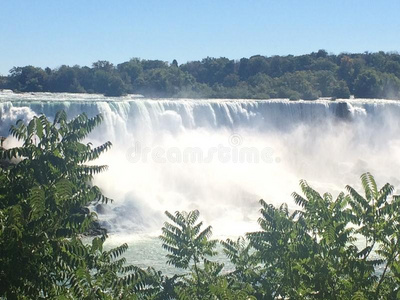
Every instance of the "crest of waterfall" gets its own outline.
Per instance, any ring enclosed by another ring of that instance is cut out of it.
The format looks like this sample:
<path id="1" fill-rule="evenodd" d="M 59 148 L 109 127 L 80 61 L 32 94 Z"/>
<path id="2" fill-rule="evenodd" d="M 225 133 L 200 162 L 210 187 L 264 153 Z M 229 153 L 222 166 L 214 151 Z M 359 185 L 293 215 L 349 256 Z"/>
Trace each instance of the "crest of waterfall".
<path id="1" fill-rule="evenodd" d="M 400 102 L 377 99 L 299 101 L 290 101 L 286 99 L 264 100 L 185 99 L 148 99 L 131 96 L 109 98 L 99 95 L 38 93 L 16 94 L 3 91 L 0 95 L 0 136 L 7 136 L 10 126 L 20 119 L 28 122 L 33 116 L 43 113 L 50 118 L 63 108 L 70 118 L 84 111 L 89 117 L 102 112 L 104 119 L 103 124 L 93 132 L 88 141 L 98 144 L 110 140 L 114 148 L 95 162 L 109 165 L 109 171 L 97 176 L 95 180 L 107 196 L 116 199 L 111 206 L 93 208 L 98 211 L 100 218 L 111 230 L 127 232 L 148 231 L 159 229 L 163 219 L 163 211 L 199 209 L 206 220 L 219 233 L 242 233 L 257 227 L 258 207 L 257 201 L 261 198 L 275 204 L 287 202 L 292 209 L 296 208 L 290 196 L 293 191 L 298 191 L 298 180 L 306 179 L 321 192 L 332 192 L 336 194 L 344 189 L 345 184 L 357 184 L 362 172 L 371 171 L 380 182 L 400 185 Z M 11 138 L 7 146 L 14 145 Z"/>

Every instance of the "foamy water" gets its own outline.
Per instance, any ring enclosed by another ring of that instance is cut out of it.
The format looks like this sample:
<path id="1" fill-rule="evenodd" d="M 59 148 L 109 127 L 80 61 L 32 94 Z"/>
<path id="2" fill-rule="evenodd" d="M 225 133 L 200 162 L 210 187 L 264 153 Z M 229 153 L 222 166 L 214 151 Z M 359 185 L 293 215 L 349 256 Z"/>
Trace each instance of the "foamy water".
<path id="1" fill-rule="evenodd" d="M 125 241 L 131 244 L 148 244 L 147 252 L 152 253 L 153 245 L 159 245 L 152 237 L 159 235 L 161 226 L 166 219 L 164 211 L 200 209 L 202 219 L 208 225 L 212 225 L 216 236 L 236 236 L 258 228 L 257 222 L 260 198 L 277 205 L 286 201 L 291 209 L 296 207 L 290 195 L 294 191 L 299 191 L 298 185 L 299 179 L 305 179 L 320 192 L 330 192 L 336 195 L 348 184 L 359 188 L 359 178 L 362 173 L 368 171 L 374 175 L 381 186 L 388 181 L 400 189 L 400 102 L 375 99 L 344 100 L 292 101 L 281 99 L 270 100 L 148 99 L 129 96 L 118 98 L 108 98 L 98 95 L 37 93 L 33 94 L 0 93 L 0 135 L 7 135 L 9 127 L 19 119 L 28 120 L 41 112 L 53 117 L 58 110 L 63 109 L 72 117 L 84 111 L 90 116 L 100 113 L 104 115 L 104 122 L 88 139 L 96 145 L 109 140 L 113 143 L 113 148 L 94 163 L 110 165 L 108 171 L 96 177 L 95 183 L 101 187 L 105 195 L 114 199 L 114 203 L 106 207 L 99 216 L 110 231 L 110 245 Z M 155 251 L 155 257 L 160 255 Z"/>

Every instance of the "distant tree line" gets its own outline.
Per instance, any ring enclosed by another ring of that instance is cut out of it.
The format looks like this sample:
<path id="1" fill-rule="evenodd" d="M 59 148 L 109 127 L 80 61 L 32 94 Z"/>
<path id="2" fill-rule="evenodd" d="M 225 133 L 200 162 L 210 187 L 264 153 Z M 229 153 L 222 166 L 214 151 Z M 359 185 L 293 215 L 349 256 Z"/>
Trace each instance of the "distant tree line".
<path id="1" fill-rule="evenodd" d="M 137 58 L 115 65 L 107 61 L 96 61 L 91 67 L 69 66 L 64 65 L 55 69 L 28 66 L 12 68 L 8 76 L 0 77 L 0 89 L 11 89 L 17 92 L 43 92 L 101 93 L 110 96 L 119 96 L 129 93 L 142 94 L 148 97 L 196 97 L 219 98 L 254 98 L 265 99 L 269 98 L 316 99 L 320 97 L 348 98 L 352 95 L 362 98 L 383 98 L 400 99 L 400 54 L 383 52 L 355 54 L 342 53 L 338 55 L 328 54 L 324 49 L 310 54 L 297 56 L 273 56 L 269 57 L 258 55 L 238 60 L 231 60 L 227 58 L 205 58 L 200 61 L 193 61 L 179 65 L 176 60 L 170 63 L 159 60 L 144 60 Z"/>

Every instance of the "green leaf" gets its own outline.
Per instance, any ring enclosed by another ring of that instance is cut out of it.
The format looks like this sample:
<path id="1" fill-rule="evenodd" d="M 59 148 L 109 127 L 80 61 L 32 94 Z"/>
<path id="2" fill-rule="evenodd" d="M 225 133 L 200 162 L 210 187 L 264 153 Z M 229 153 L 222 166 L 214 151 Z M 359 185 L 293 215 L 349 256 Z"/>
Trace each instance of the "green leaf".
<path id="1" fill-rule="evenodd" d="M 45 195 L 44 190 L 37 186 L 32 189 L 30 194 L 29 201 L 31 208 L 30 216 L 30 220 L 32 221 L 40 219 L 43 215 L 45 211 Z"/>
<path id="2" fill-rule="evenodd" d="M 36 124 L 36 133 L 40 140 L 43 138 L 43 126 L 41 120 L 39 118 L 35 118 Z"/>
<path id="3" fill-rule="evenodd" d="M 95 237 L 92 241 L 92 251 L 98 251 L 102 252 L 103 248 L 103 240 L 101 238 L 97 237 Z"/>

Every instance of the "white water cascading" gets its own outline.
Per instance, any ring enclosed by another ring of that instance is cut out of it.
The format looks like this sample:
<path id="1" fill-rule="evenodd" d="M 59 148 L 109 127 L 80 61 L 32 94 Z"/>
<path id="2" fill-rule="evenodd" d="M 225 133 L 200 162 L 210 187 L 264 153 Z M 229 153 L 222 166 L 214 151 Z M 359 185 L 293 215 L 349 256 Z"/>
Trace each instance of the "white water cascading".
<path id="1" fill-rule="evenodd" d="M 348 184 L 358 187 L 360 174 L 370 170 L 380 185 L 389 182 L 400 188 L 400 102 L 383 100 L 309 101 L 269 100 L 211 100 L 207 99 L 155 100 L 128 96 L 119 98 L 107 98 L 97 95 L 36 93 L 32 94 L 1 93 L 0 92 L 0 135 L 6 136 L 10 126 L 19 119 L 28 120 L 41 112 L 52 118 L 58 110 L 64 109 L 70 118 L 84 111 L 90 116 L 100 113 L 104 115 L 104 122 L 88 139 L 96 145 L 110 140 L 114 148 L 94 163 L 110 165 L 108 171 L 96 177 L 95 181 L 103 190 L 104 194 L 116 200 L 112 205 L 98 209 L 100 218 L 112 232 L 130 234 L 141 232 L 158 234 L 164 220 L 163 211 L 199 209 L 204 220 L 213 226 L 216 235 L 238 235 L 257 228 L 258 202 L 260 198 L 277 205 L 285 201 L 294 209 L 291 193 L 298 190 L 299 179 L 305 179 L 320 192 L 331 192 L 335 195 Z M 10 138 L 5 145 L 12 146 L 15 142 Z"/>

